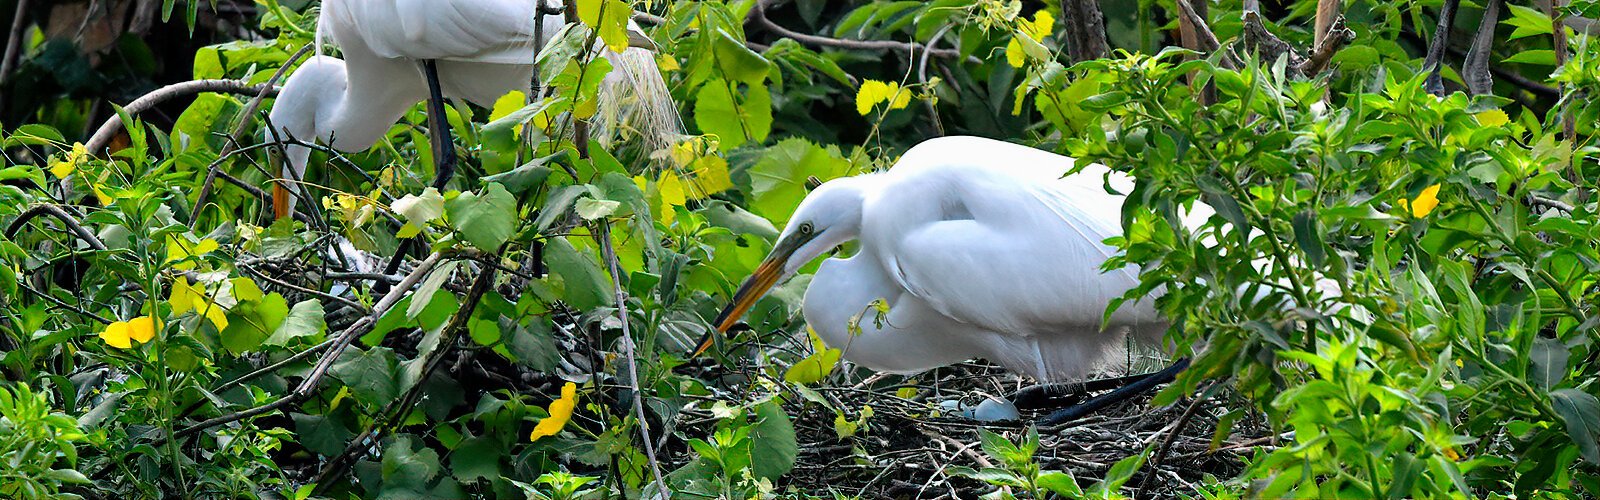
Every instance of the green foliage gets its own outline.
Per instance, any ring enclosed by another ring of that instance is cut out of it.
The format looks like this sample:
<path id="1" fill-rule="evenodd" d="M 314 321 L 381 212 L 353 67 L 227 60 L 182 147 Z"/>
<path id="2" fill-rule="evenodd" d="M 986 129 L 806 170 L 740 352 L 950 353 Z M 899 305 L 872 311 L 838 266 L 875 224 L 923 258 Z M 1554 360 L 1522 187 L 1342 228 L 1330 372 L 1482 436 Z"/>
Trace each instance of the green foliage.
<path id="1" fill-rule="evenodd" d="M 460 175 L 443 189 L 432 188 L 425 110 L 414 108 L 369 152 L 313 155 L 309 222 L 266 221 L 261 199 L 216 180 L 199 207 L 210 167 L 258 187 L 273 175 L 266 147 L 220 156 L 250 97 L 203 93 L 169 120 L 121 115 L 131 133 L 112 156 L 75 147 L 88 117 L 84 99 L 50 99 L 0 135 L 0 392 L 0 496 L 268 498 L 636 497 L 653 492 L 731 498 L 821 495 L 789 488 L 808 455 L 802 420 L 821 415 L 824 437 L 853 450 L 899 423 L 823 393 L 846 378 L 840 350 L 802 340 L 770 349 L 779 332 L 804 332 L 798 309 L 810 269 L 756 304 L 723 361 L 754 357 L 756 366 L 712 374 L 683 359 L 727 295 L 756 267 L 811 183 L 888 167 L 910 144 L 939 133 L 1005 138 L 1111 166 L 1136 178 L 1111 266 L 1139 265 L 1144 282 L 1125 301 L 1164 291 L 1156 305 L 1176 323 L 1169 338 L 1194 363 L 1155 403 L 1168 404 L 1208 383 L 1221 383 L 1249 405 L 1220 417 L 1213 448 L 1247 415 L 1260 415 L 1285 442 L 1250 455 L 1241 473 L 1195 493 L 1221 497 L 1585 496 L 1600 487 L 1599 310 L 1594 123 L 1600 123 L 1600 46 L 1572 36 L 1571 60 L 1558 68 L 1547 14 L 1511 4 L 1491 58 L 1506 71 L 1559 90 L 1555 98 L 1502 81 L 1497 96 L 1427 95 L 1421 55 L 1408 30 L 1433 26 L 1433 2 L 1348 2 L 1355 40 L 1332 59 L 1336 72 L 1308 76 L 1235 43 L 1243 30 L 1236 4 L 1211 5 L 1211 29 L 1228 46 L 1210 56 L 1167 47 L 1147 12 L 1176 5 L 1162 0 L 1107 7 L 1118 54 L 1072 65 L 1063 57 L 1059 6 L 1000 1 L 799 2 L 770 8 L 776 23 L 847 40 L 918 42 L 917 52 L 825 48 L 791 39 L 746 38 L 752 2 L 682 1 L 658 5 L 582 0 L 575 23 L 539 52 L 541 93 L 509 95 L 489 111 L 453 106 L 446 117 L 464 152 Z M 664 150 L 578 134 L 575 119 L 597 118 L 612 62 L 587 48 L 627 46 L 626 22 L 635 8 L 663 18 L 649 33 L 690 137 Z M 1128 455 L 1098 477 L 1040 467 L 1040 435 L 1032 428 L 1011 438 L 980 429 L 978 445 L 994 467 L 943 470 L 995 498 L 1113 498 L 1128 495 L 1151 450 Z M 259 0 L 253 27 L 278 37 L 217 44 L 195 52 L 193 77 L 265 81 L 313 37 L 316 8 Z M 413 255 L 395 276 L 362 271 L 332 244 L 339 236 L 383 263 L 408 245 L 439 262 L 410 289 L 384 296 L 421 261 Z M 1269 28 L 1294 46 L 1309 46 L 1314 0 L 1291 2 Z M 151 337 L 119 348 L 100 338 L 109 325 L 148 321 Z M 567 380 L 580 382 L 570 421 L 546 414 Z M 162 12 L 194 28 L 202 1 L 164 1 Z M 68 60 L 54 44 L 29 42 L 24 55 L 33 66 Z M 1217 213 L 1194 231 L 1176 222 L 1198 201 Z M 665 484 L 655 484 L 641 428 L 652 433 Z M 538 422 L 563 423 L 554 434 L 529 441 Z M 1577 1 L 1569 14 L 1596 16 L 1596 2 Z M 65 220 L 29 211 L 46 204 L 62 208 Z M 349 468 L 307 485 L 335 463 Z"/>

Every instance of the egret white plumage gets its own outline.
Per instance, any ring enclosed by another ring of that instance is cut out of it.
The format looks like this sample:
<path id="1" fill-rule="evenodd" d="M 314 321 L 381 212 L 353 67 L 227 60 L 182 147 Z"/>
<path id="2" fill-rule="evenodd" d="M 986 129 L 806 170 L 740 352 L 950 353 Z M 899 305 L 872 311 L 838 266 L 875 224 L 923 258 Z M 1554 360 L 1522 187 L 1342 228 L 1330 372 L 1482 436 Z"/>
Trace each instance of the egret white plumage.
<path id="1" fill-rule="evenodd" d="M 1118 192 L 1132 191 L 1133 179 L 1095 163 L 1063 178 L 1076 165 L 1073 159 L 1033 148 L 977 137 L 948 137 L 926 141 L 908 150 L 889 171 L 831 180 L 815 189 L 799 206 L 766 259 L 740 288 L 716 322 L 716 332 L 725 332 L 774 284 L 845 241 L 860 241 L 855 256 L 827 259 L 814 275 L 804 297 L 804 319 L 824 342 L 843 351 L 843 358 L 879 371 L 910 374 L 980 356 L 1045 382 L 1079 378 L 1102 364 L 1127 335 L 1146 341 L 1158 339 L 1168 326 L 1149 300 L 1124 303 L 1102 329 L 1102 318 L 1108 304 L 1139 284 L 1135 267 L 1101 272 L 1101 264 L 1116 251 L 1102 240 L 1122 233 L 1119 221 L 1124 197 L 1106 192 L 1106 181 Z M 1213 213 L 1202 204 L 1185 215 L 1186 224 L 1196 227 Z M 883 321 L 874 321 L 868 305 L 881 298 L 890 308 Z M 710 346 L 709 334 L 697 353 Z"/>
<path id="2" fill-rule="evenodd" d="M 360 151 L 371 147 L 415 104 L 428 98 L 436 153 L 449 150 L 448 126 L 442 125 L 443 97 L 456 97 L 487 107 L 512 90 L 529 91 L 537 50 L 549 43 L 565 24 L 561 15 L 538 15 L 539 0 L 323 0 L 317 36 L 326 33 L 342 51 L 343 59 L 320 55 L 311 57 L 288 78 L 272 109 L 267 139 L 319 140 L 331 148 L 343 151 Z M 637 118 L 650 147 L 662 147 L 681 127 L 672 101 L 650 51 L 637 47 L 618 53 L 598 48 L 615 67 L 602 85 L 600 116 L 618 119 Z M 291 186 L 303 176 L 310 149 L 289 144 L 282 177 L 274 188 L 274 211 L 279 218 L 289 214 L 298 195 L 290 197 Z M 626 114 L 605 108 L 619 105 L 621 93 L 631 93 L 636 100 Z M 629 35 L 633 46 L 649 44 L 633 25 Z M 439 160 L 453 161 L 454 154 L 443 154 Z M 559 2 L 545 9 L 560 11 Z"/>

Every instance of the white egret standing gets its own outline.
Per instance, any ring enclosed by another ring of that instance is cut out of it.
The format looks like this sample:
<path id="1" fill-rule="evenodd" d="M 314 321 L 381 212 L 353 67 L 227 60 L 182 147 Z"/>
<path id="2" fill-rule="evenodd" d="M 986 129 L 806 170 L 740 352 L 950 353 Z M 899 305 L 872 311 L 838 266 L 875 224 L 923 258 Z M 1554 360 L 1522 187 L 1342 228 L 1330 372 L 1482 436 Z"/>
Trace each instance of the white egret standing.
<path id="1" fill-rule="evenodd" d="M 772 285 L 843 242 L 859 240 L 859 251 L 851 257 L 826 259 L 812 279 L 803 299 L 806 323 L 829 345 L 843 350 L 843 358 L 879 371 L 910 374 L 980 356 L 1045 382 L 1079 378 L 1102 364 L 1128 334 L 1147 342 L 1158 339 L 1168 326 L 1149 300 L 1123 304 L 1102 330 L 1102 318 L 1108 303 L 1139 284 L 1135 267 L 1102 272 L 1101 264 L 1116 251 L 1102 240 L 1123 233 L 1119 223 L 1124 197 L 1106 192 L 1106 178 L 1118 192 L 1132 191 L 1133 179 L 1095 163 L 1063 178 L 1076 165 L 1071 158 L 1015 144 L 974 137 L 951 137 L 929 140 L 911 148 L 889 171 L 832 180 L 816 188 L 799 206 L 766 259 L 740 288 L 716 322 L 716 332 L 726 332 Z M 1193 228 L 1210 216 L 1210 207 L 1198 206 L 1184 217 Z M 875 321 L 869 303 L 883 298 L 890 308 L 882 322 Z M 1168 378 L 1186 365 L 1182 360 L 1162 373 Z M 710 334 L 695 353 L 710 347 Z M 850 323 L 858 321 L 859 333 L 849 332 Z"/>
<path id="2" fill-rule="evenodd" d="M 529 90 L 537 51 L 551 40 L 565 24 L 561 15 L 538 15 L 539 0 L 324 0 L 318 26 L 319 39 L 324 32 L 341 48 L 344 59 L 320 55 L 310 58 L 287 80 L 269 116 L 275 130 L 267 132 L 267 139 L 319 140 L 338 151 L 360 151 L 372 147 L 417 101 L 429 100 L 429 117 L 437 168 L 435 184 L 446 182 L 454 162 L 448 124 L 443 124 L 443 97 L 457 97 L 487 107 L 511 90 Z M 650 51 L 633 47 L 621 53 L 601 49 L 615 69 L 605 78 L 600 99 L 602 108 L 618 105 L 620 93 L 634 93 L 630 116 L 638 120 L 649 146 L 663 146 L 680 127 L 675 108 Z M 302 178 L 310 150 L 301 146 L 289 145 L 282 178 L 274 187 L 274 212 L 278 218 L 289 214 L 300 191 L 294 183 Z M 649 44 L 633 25 L 629 37 L 635 46 Z M 627 118 L 616 112 L 602 109 L 601 117 Z M 560 12 L 559 2 L 544 9 Z"/>

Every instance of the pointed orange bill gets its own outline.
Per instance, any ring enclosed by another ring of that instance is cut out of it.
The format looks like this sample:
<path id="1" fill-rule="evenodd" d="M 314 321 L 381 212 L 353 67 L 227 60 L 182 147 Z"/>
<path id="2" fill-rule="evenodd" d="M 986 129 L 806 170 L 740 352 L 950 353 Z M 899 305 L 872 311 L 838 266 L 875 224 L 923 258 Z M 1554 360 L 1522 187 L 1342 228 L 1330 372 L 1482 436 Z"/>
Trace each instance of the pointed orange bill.
<path id="1" fill-rule="evenodd" d="M 290 199 L 291 195 L 285 185 L 283 180 L 274 182 L 272 197 L 274 220 L 286 218 L 290 216 Z"/>
<path id="2" fill-rule="evenodd" d="M 710 348 L 714 343 L 714 335 L 724 334 L 769 290 L 773 287 L 782 275 L 783 259 L 768 258 L 760 264 L 754 272 L 746 279 L 732 298 L 730 303 L 713 322 L 716 326 L 715 330 L 708 331 L 701 339 L 691 358 L 699 355 Z"/>

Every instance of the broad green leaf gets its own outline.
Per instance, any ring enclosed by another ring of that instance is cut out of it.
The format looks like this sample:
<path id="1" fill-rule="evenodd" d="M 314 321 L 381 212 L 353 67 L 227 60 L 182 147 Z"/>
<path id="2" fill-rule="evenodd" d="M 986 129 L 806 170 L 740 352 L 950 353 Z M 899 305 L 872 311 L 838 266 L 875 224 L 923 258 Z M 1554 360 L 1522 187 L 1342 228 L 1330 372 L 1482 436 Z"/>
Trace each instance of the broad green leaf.
<path id="1" fill-rule="evenodd" d="M 398 361 L 391 349 L 384 347 L 376 347 L 363 351 L 351 347 L 330 367 L 330 374 L 350 389 L 357 400 L 365 404 L 383 406 L 399 396 L 397 371 Z"/>
<path id="2" fill-rule="evenodd" d="M 428 187 L 420 195 L 408 194 L 391 204 L 394 211 L 405 217 L 408 222 L 420 226 L 439 218 L 444 215 L 444 198 L 434 187 Z"/>
<path id="3" fill-rule="evenodd" d="M 1593 464 L 1600 464 L 1600 400 L 1594 396 L 1576 389 L 1567 388 L 1551 391 L 1550 396 L 1554 409 L 1564 422 L 1569 435 L 1585 460 Z"/>
<path id="4" fill-rule="evenodd" d="M 222 346 L 232 354 L 239 355 L 253 351 L 283 324 L 289 313 L 289 308 L 284 296 L 274 292 L 257 301 L 241 302 L 229 311 L 228 327 L 220 333 Z"/>
<path id="5" fill-rule="evenodd" d="M 295 339 L 299 338 L 319 336 L 326 331 L 325 314 L 323 306 L 319 299 L 310 299 L 295 304 L 283 322 L 263 344 L 270 346 L 285 346 Z"/>
<path id="6" fill-rule="evenodd" d="M 800 384 L 812 384 L 820 381 L 828 375 L 837 364 L 842 354 L 841 350 L 829 348 L 816 352 L 797 362 L 785 372 L 784 379 L 790 382 Z"/>
<path id="7" fill-rule="evenodd" d="M 778 403 L 769 401 L 755 407 L 755 413 L 759 420 L 752 425 L 750 436 L 752 444 L 751 450 L 752 468 L 756 477 L 775 480 L 786 474 L 794 467 L 798 454 L 798 445 L 794 427 L 789 417 Z"/>
<path id="8" fill-rule="evenodd" d="M 466 192 L 443 204 L 450 226 L 460 233 L 464 239 L 479 249 L 487 251 L 495 251 L 512 236 L 515 229 L 517 214 L 516 199 L 500 184 L 490 183 L 479 193 Z"/>

